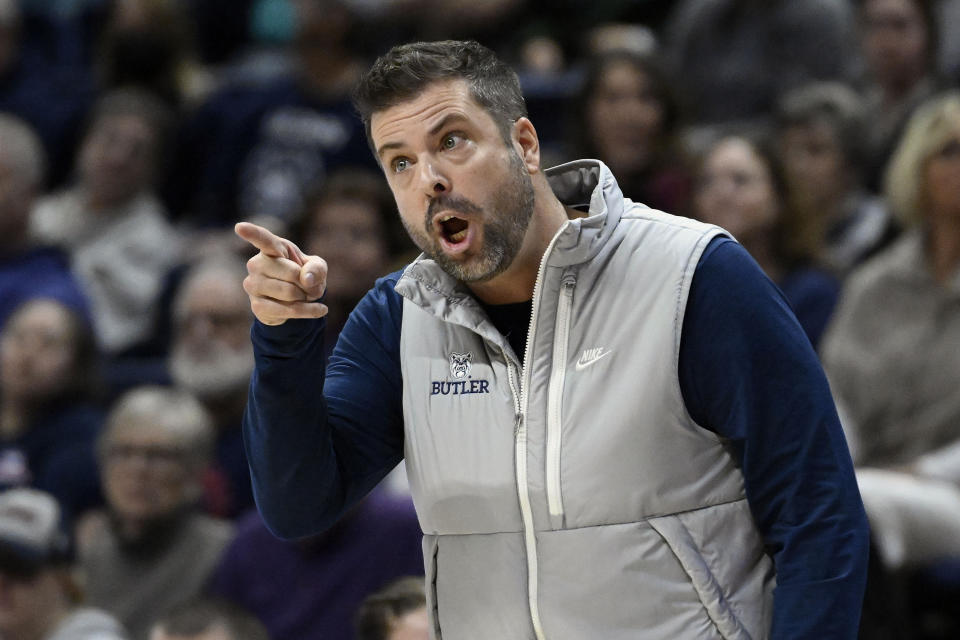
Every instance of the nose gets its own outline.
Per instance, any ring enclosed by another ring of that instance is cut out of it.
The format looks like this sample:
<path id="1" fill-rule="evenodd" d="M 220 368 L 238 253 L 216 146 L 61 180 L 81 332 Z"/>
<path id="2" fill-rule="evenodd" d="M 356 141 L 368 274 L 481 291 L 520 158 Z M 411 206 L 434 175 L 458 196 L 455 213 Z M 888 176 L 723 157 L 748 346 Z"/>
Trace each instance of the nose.
<path id="1" fill-rule="evenodd" d="M 451 186 L 449 179 L 445 173 L 440 168 L 435 161 L 431 160 L 423 163 L 422 180 L 424 193 L 429 200 L 450 190 Z"/>

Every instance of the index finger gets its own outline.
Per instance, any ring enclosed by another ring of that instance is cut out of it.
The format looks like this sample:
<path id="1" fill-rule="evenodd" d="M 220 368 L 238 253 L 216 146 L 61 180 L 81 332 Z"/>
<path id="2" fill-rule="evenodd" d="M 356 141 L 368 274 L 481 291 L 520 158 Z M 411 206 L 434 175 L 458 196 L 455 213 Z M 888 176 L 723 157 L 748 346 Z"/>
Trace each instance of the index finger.
<path id="1" fill-rule="evenodd" d="M 288 257 L 282 239 L 263 227 L 249 222 L 240 222 L 235 225 L 235 233 L 241 238 L 246 241 L 265 254 L 274 257 Z"/>

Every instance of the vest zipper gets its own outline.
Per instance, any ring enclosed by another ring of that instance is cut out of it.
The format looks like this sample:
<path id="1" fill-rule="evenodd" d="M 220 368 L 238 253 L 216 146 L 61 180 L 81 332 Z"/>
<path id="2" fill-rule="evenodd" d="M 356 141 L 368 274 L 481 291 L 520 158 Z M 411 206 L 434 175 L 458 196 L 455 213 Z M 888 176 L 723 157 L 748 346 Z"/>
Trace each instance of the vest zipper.
<path id="1" fill-rule="evenodd" d="M 527 391 L 529 387 L 529 373 L 535 334 L 538 304 L 541 293 L 543 276 L 548 258 L 557 240 L 568 223 L 564 223 L 554 236 L 543 255 L 539 266 L 533 294 L 531 315 L 521 374 L 521 381 L 519 391 L 519 410 L 515 441 L 515 456 L 517 487 L 523 525 L 527 560 L 528 586 L 528 604 L 536 640 L 546 640 L 539 613 L 538 594 L 538 562 L 535 531 L 528 482 L 526 416 L 528 411 L 529 399 Z M 508 372 L 514 366 L 508 362 Z M 507 376 L 513 381 L 513 376 Z"/>
<path id="2" fill-rule="evenodd" d="M 546 450 L 546 487 L 549 513 L 554 527 L 558 528 L 563 526 L 564 509 L 562 500 L 560 459 L 562 439 L 562 406 L 573 295 L 577 278 L 572 274 L 564 276 L 558 304 L 553 347 L 552 370 L 549 384 Z"/>

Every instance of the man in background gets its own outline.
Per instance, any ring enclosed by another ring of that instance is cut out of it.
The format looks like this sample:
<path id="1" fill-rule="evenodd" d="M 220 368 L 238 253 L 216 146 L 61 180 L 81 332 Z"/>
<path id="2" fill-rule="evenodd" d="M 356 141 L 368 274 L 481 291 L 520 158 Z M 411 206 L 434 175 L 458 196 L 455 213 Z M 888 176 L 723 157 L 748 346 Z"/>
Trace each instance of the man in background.
<path id="1" fill-rule="evenodd" d="M 202 403 L 212 419 L 215 435 L 214 455 L 211 466 L 204 479 L 206 511 L 224 517 L 235 517 L 254 506 L 246 456 L 243 447 L 241 425 L 250 375 L 253 369 L 253 353 L 249 338 L 251 315 L 246 297 L 237 279 L 245 273 L 242 261 L 229 255 L 209 258 L 194 265 L 185 276 L 173 301 L 173 343 L 168 363 L 170 375 L 175 385 L 191 393 Z"/>

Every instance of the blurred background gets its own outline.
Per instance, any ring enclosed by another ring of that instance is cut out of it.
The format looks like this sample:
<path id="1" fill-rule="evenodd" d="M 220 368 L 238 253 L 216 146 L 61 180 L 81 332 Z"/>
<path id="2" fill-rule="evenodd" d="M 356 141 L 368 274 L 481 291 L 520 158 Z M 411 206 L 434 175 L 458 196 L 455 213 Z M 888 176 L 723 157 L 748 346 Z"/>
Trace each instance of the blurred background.
<path id="1" fill-rule="evenodd" d="M 352 308 L 377 279 L 415 257 L 348 97 L 355 82 L 376 56 L 404 41 L 473 38 L 493 49 L 518 71 L 547 166 L 587 156 L 608 163 L 626 196 L 655 208 L 721 225 L 736 237 L 784 292 L 825 365 L 857 468 L 875 539 L 862 638 L 960 638 L 955 602 L 960 594 L 960 0 L 0 0 L 0 490 L 34 487 L 56 498 L 63 530 L 73 539 L 70 569 L 84 575 L 70 602 L 99 609 L 140 640 L 165 617 L 212 595 L 257 620 L 274 640 L 390 638 L 391 623 L 423 609 L 415 588 L 396 578 L 422 574 L 418 527 L 401 473 L 391 477 L 335 529 L 314 539 L 282 543 L 268 534 L 253 507 L 240 427 L 253 360 L 248 334 L 252 317 L 241 284 L 250 250 L 231 233 L 235 221 L 256 221 L 328 260 L 329 346 Z M 4 592 L 34 585 L 0 561 L 0 637 L 28 638 L 29 614 Z M 203 605 L 214 621 L 224 607 Z"/>

